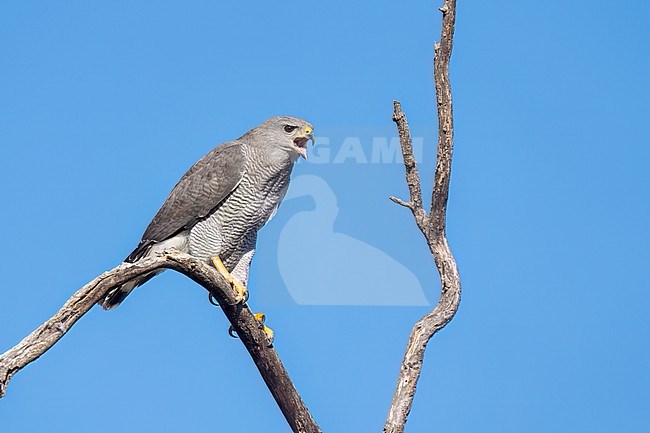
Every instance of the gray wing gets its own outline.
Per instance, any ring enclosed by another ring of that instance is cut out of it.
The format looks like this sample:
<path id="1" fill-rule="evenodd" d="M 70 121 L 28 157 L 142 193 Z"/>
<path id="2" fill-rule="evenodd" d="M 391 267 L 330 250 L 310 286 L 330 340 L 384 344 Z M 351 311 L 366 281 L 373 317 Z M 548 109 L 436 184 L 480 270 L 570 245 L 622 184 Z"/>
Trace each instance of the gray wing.
<path id="1" fill-rule="evenodd" d="M 140 244 L 128 257 L 127 261 L 136 261 L 147 252 L 152 244 L 166 240 L 180 232 L 193 226 L 196 222 L 210 214 L 240 183 L 245 173 L 245 156 L 242 142 L 234 141 L 220 145 L 211 151 L 198 161 L 187 171 L 174 188 L 145 231 Z"/>

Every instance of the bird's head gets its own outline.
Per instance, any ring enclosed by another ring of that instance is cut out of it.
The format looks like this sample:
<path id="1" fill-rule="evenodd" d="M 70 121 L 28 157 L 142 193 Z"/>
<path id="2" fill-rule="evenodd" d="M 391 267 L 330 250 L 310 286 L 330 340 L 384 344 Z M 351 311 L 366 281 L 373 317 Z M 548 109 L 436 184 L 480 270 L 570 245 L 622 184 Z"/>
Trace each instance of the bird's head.
<path id="1" fill-rule="evenodd" d="M 273 146 L 287 152 L 294 160 L 301 156 L 307 160 L 307 145 L 310 139 L 313 145 L 315 139 L 312 125 L 303 119 L 290 116 L 277 116 L 269 119 L 250 132 L 255 134 L 259 140 L 261 138 L 266 146 Z"/>

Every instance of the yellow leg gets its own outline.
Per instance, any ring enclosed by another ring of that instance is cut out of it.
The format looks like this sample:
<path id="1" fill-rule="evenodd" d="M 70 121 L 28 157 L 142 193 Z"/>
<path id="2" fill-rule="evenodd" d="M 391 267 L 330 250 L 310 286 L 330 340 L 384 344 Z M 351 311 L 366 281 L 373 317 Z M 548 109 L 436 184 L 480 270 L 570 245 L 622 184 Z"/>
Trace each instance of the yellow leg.
<path id="1" fill-rule="evenodd" d="M 274 339 L 274 331 L 270 328 L 265 325 L 265 321 L 266 317 L 264 313 L 260 312 L 254 314 L 255 319 L 262 325 L 264 333 L 266 334 L 267 340 L 270 346 L 271 344 L 272 346 Z"/>
<path id="2" fill-rule="evenodd" d="M 212 262 L 215 267 L 219 272 L 234 288 L 237 294 L 235 298 L 236 302 L 246 302 L 248 295 L 248 291 L 246 287 L 233 278 L 229 271 L 226 268 L 219 256 L 215 256 L 217 257 L 212 258 Z"/>

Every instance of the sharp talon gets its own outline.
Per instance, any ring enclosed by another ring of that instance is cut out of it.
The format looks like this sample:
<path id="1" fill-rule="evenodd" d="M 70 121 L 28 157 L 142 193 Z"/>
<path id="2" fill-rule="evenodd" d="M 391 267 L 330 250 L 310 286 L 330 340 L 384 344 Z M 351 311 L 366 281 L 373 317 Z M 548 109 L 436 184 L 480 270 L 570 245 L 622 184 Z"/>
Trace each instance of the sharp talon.
<path id="1" fill-rule="evenodd" d="M 218 302 L 212 293 L 209 293 L 209 302 L 213 305 L 218 307 L 220 306 Z"/>
<path id="2" fill-rule="evenodd" d="M 245 286 L 242 285 L 236 281 L 233 280 L 232 284 L 237 294 L 235 298 L 236 302 L 239 303 L 244 304 L 248 301 L 249 295 L 248 291 Z"/>
<path id="3" fill-rule="evenodd" d="M 228 334 L 233 338 L 238 339 L 238 336 L 232 325 L 231 325 L 228 330 Z"/>
<path id="4" fill-rule="evenodd" d="M 265 333 L 268 344 L 267 348 L 268 347 L 272 347 L 274 339 L 274 331 L 270 328 L 264 324 L 266 319 L 266 317 L 264 313 L 263 312 L 259 312 L 254 314 L 254 318 L 259 322 L 264 333 Z"/>
<path id="5" fill-rule="evenodd" d="M 263 326 L 263 330 L 266 335 L 266 338 L 268 343 L 267 347 L 271 347 L 273 346 L 274 336 L 274 331 L 270 328 L 265 325 L 261 325 Z"/>
<path id="6" fill-rule="evenodd" d="M 243 285 L 234 279 L 223 263 L 219 256 L 215 256 L 217 257 L 212 258 L 212 262 L 215 267 L 222 276 L 232 285 L 236 292 L 235 299 L 236 303 L 240 303 L 245 304 L 248 300 L 249 296 L 247 288 Z"/>

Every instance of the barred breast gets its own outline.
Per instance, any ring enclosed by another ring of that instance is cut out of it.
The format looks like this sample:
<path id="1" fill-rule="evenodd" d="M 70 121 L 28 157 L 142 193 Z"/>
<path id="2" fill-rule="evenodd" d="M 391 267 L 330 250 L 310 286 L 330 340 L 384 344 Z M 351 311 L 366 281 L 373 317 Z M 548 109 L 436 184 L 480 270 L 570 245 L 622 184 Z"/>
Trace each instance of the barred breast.
<path id="1" fill-rule="evenodd" d="M 272 218 L 288 189 L 293 163 L 288 157 L 284 162 L 270 165 L 261 161 L 269 161 L 255 149 L 246 149 L 246 173 L 238 186 L 212 213 L 192 227 L 189 237 L 189 254 L 206 261 L 218 255 L 222 260 L 227 269 L 232 270 L 244 254 L 255 247 L 258 230 Z"/>

